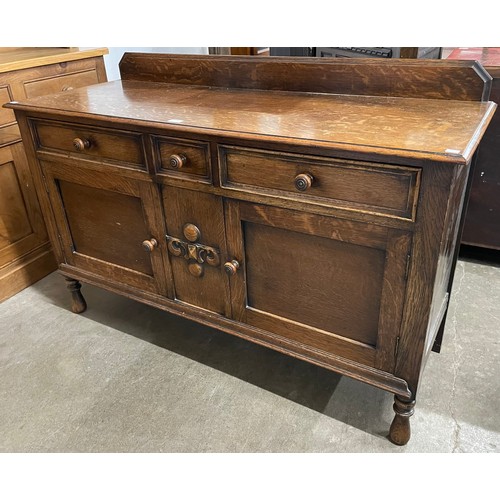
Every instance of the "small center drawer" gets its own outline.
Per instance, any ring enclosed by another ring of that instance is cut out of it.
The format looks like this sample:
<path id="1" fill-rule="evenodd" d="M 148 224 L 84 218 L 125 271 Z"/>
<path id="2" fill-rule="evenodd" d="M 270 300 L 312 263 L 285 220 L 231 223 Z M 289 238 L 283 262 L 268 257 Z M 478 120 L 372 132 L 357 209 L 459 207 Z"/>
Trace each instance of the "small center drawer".
<path id="1" fill-rule="evenodd" d="M 325 205 L 366 211 L 399 217 L 413 220 L 417 201 L 420 169 L 409 167 L 398 167 L 389 165 L 274 152 L 227 146 L 219 146 L 222 187 L 236 190 L 255 191 L 264 194 L 284 196 L 302 201 Z"/>
<path id="2" fill-rule="evenodd" d="M 206 142 L 162 136 L 153 136 L 154 149 L 156 158 L 155 163 L 157 172 L 160 176 L 164 175 L 170 177 L 184 178 L 204 182 L 210 182 L 211 178 L 209 144 Z"/>
<path id="3" fill-rule="evenodd" d="M 49 152 L 69 153 L 76 156 L 82 156 L 98 160 L 111 161 L 124 164 L 127 166 L 147 170 L 144 161 L 141 134 L 125 131 L 121 131 L 92 127 L 86 127 L 81 125 L 37 120 L 33 122 L 38 150 Z"/>

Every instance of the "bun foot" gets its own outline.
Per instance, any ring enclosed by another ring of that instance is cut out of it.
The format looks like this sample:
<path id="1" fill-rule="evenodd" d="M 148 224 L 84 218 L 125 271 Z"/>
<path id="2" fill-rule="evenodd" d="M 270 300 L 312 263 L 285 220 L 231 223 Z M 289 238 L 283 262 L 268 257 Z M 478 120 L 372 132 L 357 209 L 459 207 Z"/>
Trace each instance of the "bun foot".
<path id="1" fill-rule="evenodd" d="M 411 436 L 410 419 L 414 412 L 415 400 L 409 401 L 403 401 L 397 396 L 395 396 L 393 408 L 395 412 L 395 416 L 391 425 L 389 434 L 389 438 L 392 443 L 401 446 L 407 444 Z"/>
<path id="2" fill-rule="evenodd" d="M 69 278 L 65 278 L 67 282 L 67 287 L 71 294 L 72 303 L 71 304 L 71 308 L 72 312 L 79 314 L 84 312 L 87 308 L 86 302 L 81 292 L 80 293 L 81 283 L 75 279 Z"/>

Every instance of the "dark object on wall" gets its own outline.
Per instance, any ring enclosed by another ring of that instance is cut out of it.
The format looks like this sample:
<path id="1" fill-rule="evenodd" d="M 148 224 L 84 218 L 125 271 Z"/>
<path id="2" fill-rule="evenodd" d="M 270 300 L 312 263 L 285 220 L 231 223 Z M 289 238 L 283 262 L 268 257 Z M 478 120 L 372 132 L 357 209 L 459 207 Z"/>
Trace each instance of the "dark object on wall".
<path id="1" fill-rule="evenodd" d="M 296 56 L 303 57 L 314 57 L 316 52 L 314 47 L 270 47 L 270 56 L 291 56 L 298 57 Z"/>

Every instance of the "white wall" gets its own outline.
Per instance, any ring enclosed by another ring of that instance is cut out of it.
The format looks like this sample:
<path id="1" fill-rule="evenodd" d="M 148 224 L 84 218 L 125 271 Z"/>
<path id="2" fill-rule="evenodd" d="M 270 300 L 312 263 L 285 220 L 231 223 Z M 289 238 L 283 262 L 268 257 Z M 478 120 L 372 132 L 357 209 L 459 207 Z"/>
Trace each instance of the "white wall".
<path id="1" fill-rule="evenodd" d="M 200 54 L 208 54 L 208 47 L 108 47 L 109 54 L 104 56 L 104 61 L 106 68 L 107 76 L 109 81 L 120 79 L 120 75 L 118 65 L 122 57 L 124 52 L 148 52 L 171 53 Z"/>

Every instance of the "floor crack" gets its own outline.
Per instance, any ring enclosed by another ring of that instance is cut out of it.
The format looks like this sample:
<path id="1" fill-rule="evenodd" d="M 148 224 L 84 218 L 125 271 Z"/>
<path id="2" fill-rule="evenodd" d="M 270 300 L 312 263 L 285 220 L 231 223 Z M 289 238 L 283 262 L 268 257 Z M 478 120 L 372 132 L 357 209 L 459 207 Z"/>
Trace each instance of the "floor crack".
<path id="1" fill-rule="evenodd" d="M 456 416 L 454 408 L 454 403 L 456 391 L 457 380 L 462 357 L 460 352 L 458 338 L 458 332 L 457 307 L 454 307 L 451 323 L 453 336 L 452 338 L 453 346 L 453 362 L 452 366 L 453 374 L 452 386 L 450 395 L 449 406 L 449 411 L 454 423 L 453 444 L 452 454 L 459 451 L 461 427 Z M 461 272 L 455 292 L 455 296 L 460 296 L 465 275 L 465 266 L 459 262 L 456 269 L 460 268 Z"/>

